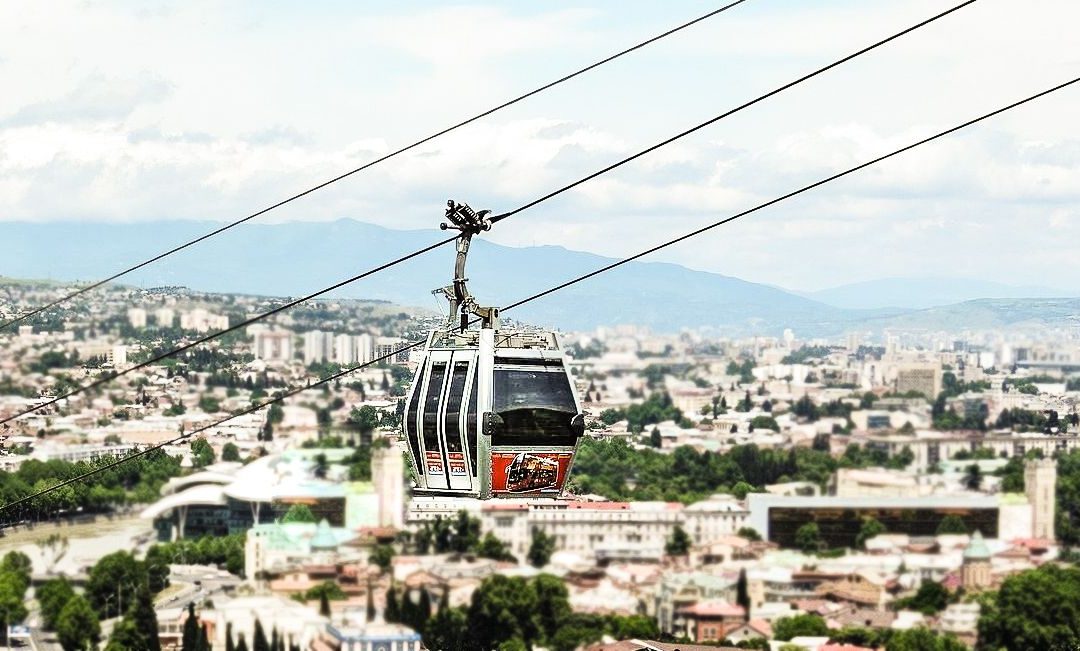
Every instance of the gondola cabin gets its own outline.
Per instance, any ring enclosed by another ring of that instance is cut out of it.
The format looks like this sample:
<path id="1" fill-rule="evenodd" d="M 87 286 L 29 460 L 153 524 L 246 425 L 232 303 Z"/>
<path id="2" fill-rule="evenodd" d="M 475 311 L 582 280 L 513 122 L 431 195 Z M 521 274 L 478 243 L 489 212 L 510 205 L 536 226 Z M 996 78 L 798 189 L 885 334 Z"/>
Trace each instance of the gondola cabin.
<path id="1" fill-rule="evenodd" d="M 552 333 L 505 331 L 485 328 L 432 332 L 408 394 L 403 427 L 417 482 L 414 493 L 425 495 L 457 495 L 483 498 L 519 496 L 558 495 L 563 491 L 585 423 L 574 385 L 556 336 Z"/>

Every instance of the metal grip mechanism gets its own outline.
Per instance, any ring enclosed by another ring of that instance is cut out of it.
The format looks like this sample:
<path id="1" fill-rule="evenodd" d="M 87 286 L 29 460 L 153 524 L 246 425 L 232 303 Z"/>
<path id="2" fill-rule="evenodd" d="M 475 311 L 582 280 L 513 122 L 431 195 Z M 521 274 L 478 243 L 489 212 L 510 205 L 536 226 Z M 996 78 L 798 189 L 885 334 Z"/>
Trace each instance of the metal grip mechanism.
<path id="1" fill-rule="evenodd" d="M 457 251 L 453 281 L 451 285 L 438 289 L 433 293 L 442 293 L 450 303 L 450 312 L 447 324 L 448 328 L 458 327 L 463 332 L 467 329 L 469 321 L 469 313 L 481 317 L 483 328 L 493 328 L 498 317 L 498 308 L 479 306 L 466 287 L 465 266 L 472 236 L 491 229 L 492 225 L 487 216 L 492 212 L 488 210 L 476 211 L 466 204 L 448 200 L 445 216 L 450 223 L 444 222 L 440 223 L 440 230 L 458 230 L 461 234 L 456 241 Z"/>

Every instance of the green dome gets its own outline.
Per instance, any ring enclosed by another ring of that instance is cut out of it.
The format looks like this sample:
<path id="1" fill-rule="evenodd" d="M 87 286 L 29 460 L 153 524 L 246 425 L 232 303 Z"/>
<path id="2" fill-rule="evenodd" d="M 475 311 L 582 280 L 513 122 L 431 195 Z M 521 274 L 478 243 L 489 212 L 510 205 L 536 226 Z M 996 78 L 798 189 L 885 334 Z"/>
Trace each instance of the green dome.
<path id="1" fill-rule="evenodd" d="M 320 550 L 336 550 L 338 546 L 337 540 L 333 533 L 327 520 L 323 519 L 318 524 L 314 535 L 311 541 L 311 548 L 313 551 Z"/>
<path id="2" fill-rule="evenodd" d="M 972 536 L 968 545 L 963 552 L 963 558 L 966 560 L 988 560 L 991 556 L 990 550 L 986 545 L 980 531 L 976 530 Z"/>

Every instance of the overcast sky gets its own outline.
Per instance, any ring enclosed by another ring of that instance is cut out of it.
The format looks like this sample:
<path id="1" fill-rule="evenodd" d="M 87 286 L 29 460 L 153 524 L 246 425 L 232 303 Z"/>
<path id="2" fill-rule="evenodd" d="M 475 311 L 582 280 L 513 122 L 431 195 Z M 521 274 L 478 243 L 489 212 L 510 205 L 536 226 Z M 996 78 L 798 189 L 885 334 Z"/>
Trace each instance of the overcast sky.
<path id="1" fill-rule="evenodd" d="M 461 5 L 439 2 L 7 2 L 0 3 L 0 220 L 79 220 L 236 219 L 571 70 L 719 6 L 720 2 L 505 2 Z M 610 255 L 629 254 L 1080 74 L 1077 0 L 981 1 L 902 39 L 498 226 L 490 238 L 511 245 L 552 244 Z M 398 228 L 434 228 L 448 197 L 498 211 L 508 210 L 959 2 L 750 0 L 738 8 L 260 219 L 265 221 L 355 219 Z M 657 259 L 804 291 L 887 276 L 962 276 L 1080 290 L 1080 85 L 657 255 Z"/>

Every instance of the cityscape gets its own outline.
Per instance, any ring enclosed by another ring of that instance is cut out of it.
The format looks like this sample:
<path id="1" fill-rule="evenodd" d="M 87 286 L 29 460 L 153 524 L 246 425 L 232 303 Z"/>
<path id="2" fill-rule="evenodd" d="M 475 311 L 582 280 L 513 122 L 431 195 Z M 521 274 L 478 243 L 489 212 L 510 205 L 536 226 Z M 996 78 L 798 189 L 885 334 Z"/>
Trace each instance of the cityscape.
<path id="1" fill-rule="evenodd" d="M 701 645 L 768 649 L 965 648 L 1008 631 L 1010 617 L 1030 617 L 1025 600 L 1003 604 L 993 599 L 1004 591 L 1057 591 L 1064 602 L 1080 521 L 1074 507 L 1079 473 L 1080 332 L 851 333 L 841 340 L 802 340 L 795 331 L 735 340 L 710 338 L 691 331 L 666 334 L 631 325 L 559 334 L 587 424 L 561 495 L 480 500 L 412 494 L 416 476 L 401 428 L 407 393 L 423 351 L 402 349 L 442 319 L 430 312 L 374 302 L 325 300 L 135 372 L 2 425 L 2 497 L 8 504 L 146 448 L 154 452 L 5 511 L 5 613 L 38 649 L 71 648 L 70 637 L 110 644 L 153 632 L 162 649 L 188 649 L 200 635 L 214 648 L 443 648 L 467 648 L 466 636 L 483 631 L 482 649 L 525 644 L 555 649 L 688 648 Z M 3 333 L 1 416 L 33 408 L 77 386 L 124 371 L 274 304 L 273 298 L 198 293 L 178 287 L 143 290 L 117 286 Z M 64 290 L 54 283 L 5 283 L 5 305 L 40 305 Z M 217 420 L 294 386 L 303 390 L 271 406 L 213 426 Z M 342 379 L 304 390 L 339 370 L 385 358 Z M 171 443 L 178 433 L 194 430 L 197 437 Z"/>
<path id="2" fill-rule="evenodd" d="M 830 0 L 394 2 L 11 1 L 0 3 L 0 510 L 0 650 L 35 651 L 1072 651 L 1080 649 L 1080 141 L 1076 129 L 1078 2 L 1066 0 Z"/>

